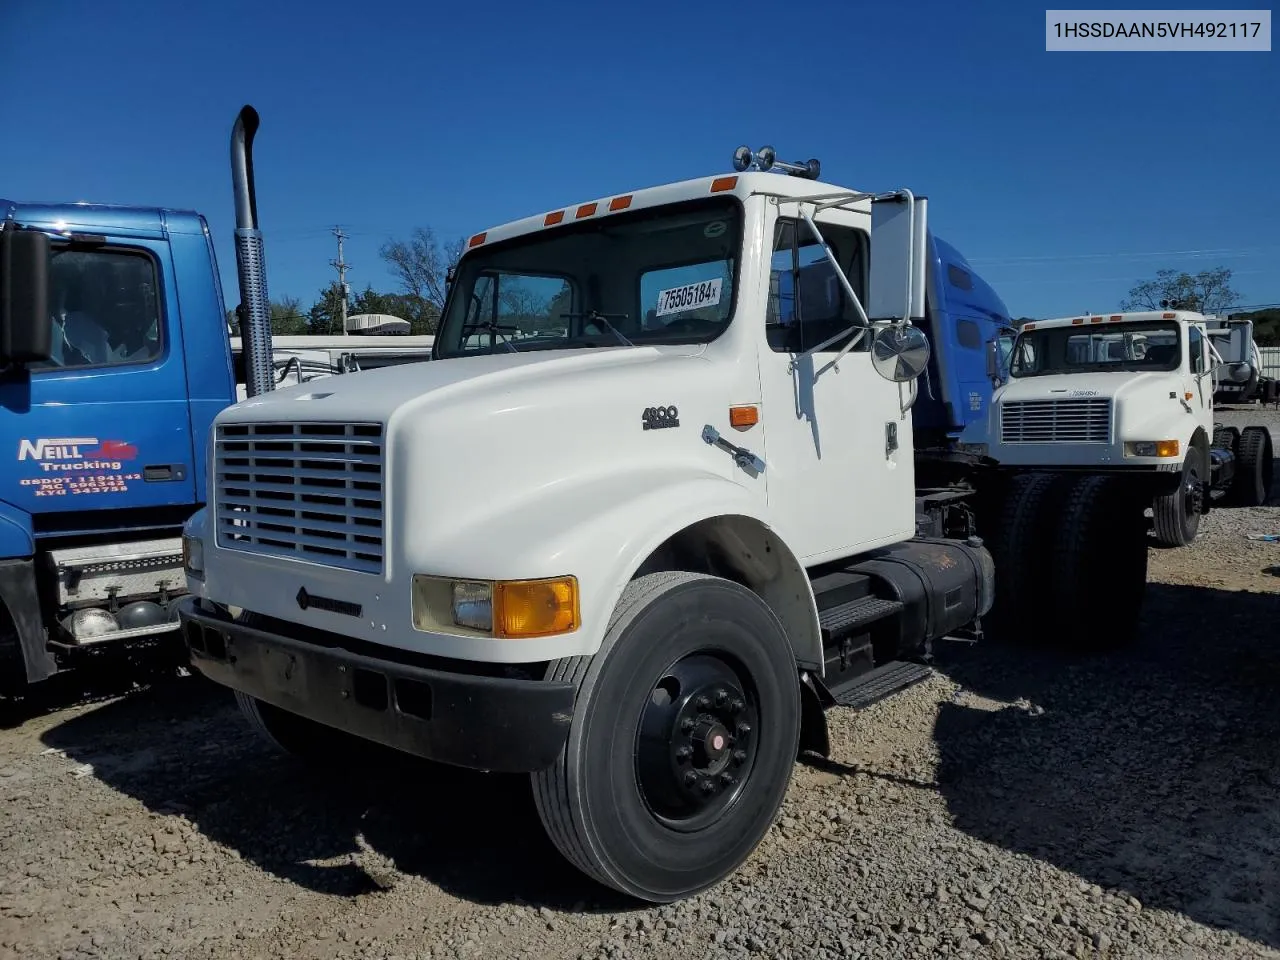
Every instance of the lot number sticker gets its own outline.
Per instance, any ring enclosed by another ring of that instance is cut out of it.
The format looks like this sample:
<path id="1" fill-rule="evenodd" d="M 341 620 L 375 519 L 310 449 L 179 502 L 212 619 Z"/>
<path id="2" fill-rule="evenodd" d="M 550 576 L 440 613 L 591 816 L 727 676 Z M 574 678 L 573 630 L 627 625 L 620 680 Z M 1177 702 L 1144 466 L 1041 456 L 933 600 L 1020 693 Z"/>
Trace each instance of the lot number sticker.
<path id="1" fill-rule="evenodd" d="M 656 317 L 707 306 L 717 306 L 721 301 L 722 277 L 712 280 L 658 291 Z"/>

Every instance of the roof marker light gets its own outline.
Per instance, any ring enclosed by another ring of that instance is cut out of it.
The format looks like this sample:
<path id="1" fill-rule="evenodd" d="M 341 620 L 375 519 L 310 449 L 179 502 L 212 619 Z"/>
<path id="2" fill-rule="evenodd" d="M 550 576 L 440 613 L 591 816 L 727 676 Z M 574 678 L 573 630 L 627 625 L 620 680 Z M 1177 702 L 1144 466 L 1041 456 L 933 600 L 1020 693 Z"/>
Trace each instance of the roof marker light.
<path id="1" fill-rule="evenodd" d="M 471 248 L 481 245 L 486 240 L 486 232 L 482 232 L 471 237 L 468 243 L 468 247 Z"/>
<path id="2" fill-rule="evenodd" d="M 1162 319 L 1176 319 L 1176 313 L 1170 312 L 1166 312 L 1162 314 Z"/>
<path id="3" fill-rule="evenodd" d="M 1102 322 L 1105 318 L 1099 315 L 1100 316 L 1094 316 L 1090 317 L 1090 323 L 1098 323 Z"/>
<path id="4" fill-rule="evenodd" d="M 1071 319 L 1071 323 L 1074 325 L 1079 325 L 1084 323 L 1084 318 L 1080 317 Z"/>
<path id="5" fill-rule="evenodd" d="M 562 222 L 564 218 L 564 211 L 555 211 L 546 215 L 544 219 L 544 226 L 550 226 L 558 224 Z"/>
<path id="6" fill-rule="evenodd" d="M 738 178 L 735 176 L 718 177 L 712 182 L 710 190 L 713 193 L 731 190 L 736 187 Z"/>
<path id="7" fill-rule="evenodd" d="M 609 211 L 615 211 L 627 209 L 631 204 L 633 198 L 631 194 L 612 198 L 609 204 Z"/>
<path id="8" fill-rule="evenodd" d="M 578 206 L 575 216 L 578 219 L 592 216 L 596 213 L 598 205 L 596 201 Z"/>

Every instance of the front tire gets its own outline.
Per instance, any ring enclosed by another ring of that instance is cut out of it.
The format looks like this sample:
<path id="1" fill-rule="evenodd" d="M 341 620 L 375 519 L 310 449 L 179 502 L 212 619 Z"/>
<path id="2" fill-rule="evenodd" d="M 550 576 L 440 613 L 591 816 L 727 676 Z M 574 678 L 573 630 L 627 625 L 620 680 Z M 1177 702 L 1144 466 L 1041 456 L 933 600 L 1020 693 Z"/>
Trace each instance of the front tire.
<path id="1" fill-rule="evenodd" d="M 1200 451 L 1194 447 L 1189 450 L 1182 469 L 1177 488 L 1169 493 L 1155 498 L 1153 505 L 1154 532 L 1158 543 L 1167 547 L 1179 547 L 1191 544 L 1198 532 L 1202 511 L 1203 481 L 1198 464 Z"/>
<path id="2" fill-rule="evenodd" d="M 734 872 L 761 842 L 781 807 L 798 751 L 801 707 L 797 668 L 782 624 L 758 595 L 735 582 L 702 574 L 666 571 L 637 578 L 624 591 L 598 654 L 553 662 L 547 678 L 577 683 L 575 712 L 567 744 L 552 767 L 533 775 L 535 802 L 544 827 L 558 850 L 583 873 L 627 895 L 649 902 L 671 902 L 710 888 Z"/>

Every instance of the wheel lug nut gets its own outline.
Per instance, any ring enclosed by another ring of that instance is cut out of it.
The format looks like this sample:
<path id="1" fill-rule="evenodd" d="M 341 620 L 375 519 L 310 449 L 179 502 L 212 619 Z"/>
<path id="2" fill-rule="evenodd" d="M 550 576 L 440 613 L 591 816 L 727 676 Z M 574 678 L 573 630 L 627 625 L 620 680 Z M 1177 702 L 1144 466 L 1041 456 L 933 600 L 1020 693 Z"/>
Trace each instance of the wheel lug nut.
<path id="1" fill-rule="evenodd" d="M 685 786 L 692 787 L 698 779 L 697 774 L 692 771 L 689 771 L 684 774 L 683 779 Z"/>
<path id="2" fill-rule="evenodd" d="M 715 699 L 715 703 L 717 707 L 724 707 L 729 700 L 729 696 L 727 692 L 723 690 L 719 690 L 716 694 Z"/>
<path id="3" fill-rule="evenodd" d="M 746 761 L 747 757 L 746 751 L 739 749 L 740 750 L 735 750 L 732 756 L 733 761 L 736 765 L 740 765 Z"/>
<path id="4" fill-rule="evenodd" d="M 681 746 L 676 752 L 677 759 L 686 760 L 692 756 L 692 748 L 686 745 L 687 746 Z"/>
<path id="5" fill-rule="evenodd" d="M 730 711 L 735 714 L 740 712 L 746 707 L 742 699 L 734 698 L 729 706 Z"/>
<path id="6" fill-rule="evenodd" d="M 737 725 L 736 732 L 739 737 L 747 737 L 751 732 L 751 727 L 748 723 L 742 722 Z"/>
<path id="7" fill-rule="evenodd" d="M 736 778 L 730 774 L 725 773 L 720 776 L 720 783 L 726 788 L 731 787 L 737 783 Z"/>
<path id="8" fill-rule="evenodd" d="M 711 704 L 710 699 L 705 695 L 699 695 L 696 699 L 695 704 L 699 710 L 705 710 L 709 708 Z"/>
<path id="9" fill-rule="evenodd" d="M 682 732 L 687 733 L 692 732 L 696 724 L 693 718 L 686 717 L 681 721 L 680 728 Z"/>
<path id="10" fill-rule="evenodd" d="M 715 791 L 715 783 L 709 779 L 704 779 L 700 785 L 701 791 L 705 794 L 709 794 Z"/>

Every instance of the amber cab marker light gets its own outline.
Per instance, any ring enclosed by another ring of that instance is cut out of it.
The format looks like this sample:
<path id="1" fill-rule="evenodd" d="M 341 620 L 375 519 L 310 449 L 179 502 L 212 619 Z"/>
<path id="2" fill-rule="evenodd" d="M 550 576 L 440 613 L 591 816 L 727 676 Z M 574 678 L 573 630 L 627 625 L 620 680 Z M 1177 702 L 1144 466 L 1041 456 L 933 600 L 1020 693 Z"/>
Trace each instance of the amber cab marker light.
<path id="1" fill-rule="evenodd" d="M 729 412 L 730 425 L 735 428 L 745 429 L 755 425 L 759 418 L 758 408 L 752 405 L 732 406 Z"/>
<path id="2" fill-rule="evenodd" d="M 478 246 L 484 242 L 486 238 L 486 233 L 482 232 L 471 237 L 468 246 L 469 248 Z"/>
<path id="3" fill-rule="evenodd" d="M 624 195 L 612 199 L 609 204 L 609 210 L 612 212 L 626 209 L 630 206 L 633 199 L 631 195 Z"/>
<path id="4" fill-rule="evenodd" d="M 737 183 L 737 176 L 729 176 L 717 178 L 712 182 L 710 192 L 721 192 L 734 189 Z"/>
<path id="5" fill-rule="evenodd" d="M 597 210 L 597 203 L 593 202 L 578 206 L 576 213 L 576 218 L 581 218 L 593 216 Z"/>
<path id="6" fill-rule="evenodd" d="M 547 214 L 544 219 L 544 226 L 550 226 L 558 224 L 564 219 L 564 211 L 557 211 L 552 213 Z"/>
<path id="7" fill-rule="evenodd" d="M 1178 439 L 1157 441 L 1156 446 L 1156 456 L 1162 458 L 1176 457 L 1179 453 L 1180 445 Z"/>
<path id="8" fill-rule="evenodd" d="M 1166 312 L 1162 314 L 1162 319 L 1176 319 L 1176 313 L 1170 312 Z"/>
<path id="9" fill-rule="evenodd" d="M 1090 323 L 1098 323 L 1102 322 L 1104 318 L 1101 316 L 1095 316 L 1090 318 Z"/>

